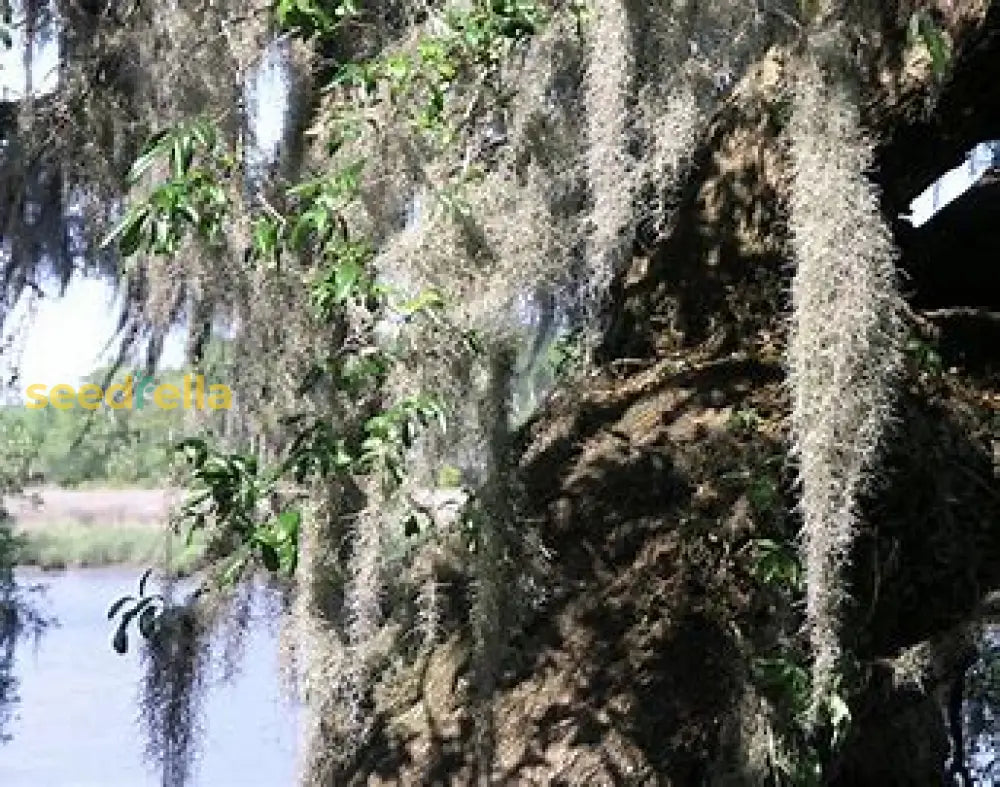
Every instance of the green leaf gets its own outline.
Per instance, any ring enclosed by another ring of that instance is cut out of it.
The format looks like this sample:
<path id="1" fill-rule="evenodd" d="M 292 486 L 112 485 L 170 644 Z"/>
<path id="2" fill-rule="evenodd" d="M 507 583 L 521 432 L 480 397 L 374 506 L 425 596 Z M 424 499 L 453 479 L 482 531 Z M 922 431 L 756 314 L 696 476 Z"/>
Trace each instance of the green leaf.
<path id="1" fill-rule="evenodd" d="M 122 220 L 102 241 L 100 245 L 101 250 L 107 248 L 117 241 L 123 256 L 129 256 L 137 250 L 140 241 L 143 225 L 150 212 L 150 208 L 146 205 L 131 208 Z"/>
<path id="2" fill-rule="evenodd" d="M 356 263 L 352 261 L 346 261 L 339 266 L 336 271 L 336 283 L 334 294 L 336 302 L 343 303 L 347 301 L 353 293 L 363 273 L 362 268 Z"/>
<path id="3" fill-rule="evenodd" d="M 207 150 L 212 150 L 216 144 L 216 131 L 214 126 L 206 119 L 202 119 L 192 124 L 191 133 L 195 140 Z"/>
<path id="4" fill-rule="evenodd" d="M 354 464 L 354 460 L 351 454 L 347 451 L 345 442 L 341 440 L 336 444 L 333 460 L 334 465 L 337 469 L 342 470 L 348 469 Z"/>
<path id="5" fill-rule="evenodd" d="M 320 178 L 315 178 L 300 183 L 286 190 L 287 196 L 302 199 L 308 199 L 314 197 L 321 189 L 324 181 Z"/>
<path id="6" fill-rule="evenodd" d="M 290 541 L 297 541 L 299 531 L 301 522 L 301 513 L 296 510 L 288 510 L 283 512 L 278 516 L 277 523 L 277 528 L 284 538 Z"/>
<path id="7" fill-rule="evenodd" d="M 260 542 L 261 555 L 264 565 L 269 571 L 276 572 L 280 567 L 280 561 L 276 550 L 271 544 Z"/>
<path id="8" fill-rule="evenodd" d="M 290 234 L 289 241 L 289 245 L 295 249 L 302 249 L 305 241 L 308 237 L 311 230 L 311 224 L 307 215 L 303 214 L 295 223 Z"/>
<path id="9" fill-rule="evenodd" d="M 127 178 L 129 185 L 134 185 L 155 162 L 162 151 L 164 143 L 172 132 L 172 129 L 164 129 L 157 133 L 147 141 L 142 152 L 130 169 Z"/>
<path id="10" fill-rule="evenodd" d="M 114 649 L 118 654 L 122 655 L 126 653 L 128 648 L 128 638 L 124 622 L 123 624 L 119 625 L 113 638 L 112 644 Z"/>
<path id="11" fill-rule="evenodd" d="M 143 574 L 140 579 L 138 587 L 140 597 L 145 597 L 145 588 L 149 578 L 152 573 L 153 569 L 149 567 Z"/>
<path id="12" fill-rule="evenodd" d="M 107 613 L 107 619 L 109 620 L 113 619 L 118 612 L 129 602 L 136 600 L 133 596 L 128 595 L 120 598 L 111 605 Z"/>
<path id="13" fill-rule="evenodd" d="M 431 310 L 441 308 L 444 304 L 444 299 L 438 290 L 428 289 L 421 292 L 418 296 L 399 305 L 396 309 L 399 313 L 405 316 L 410 316 L 418 312 Z"/>
<path id="14" fill-rule="evenodd" d="M 246 563 L 246 555 L 238 555 L 233 560 L 221 576 L 220 580 L 223 585 L 229 585 L 233 584 Z"/>
<path id="15" fill-rule="evenodd" d="M 950 44 L 944 33 L 926 12 L 915 12 L 917 30 L 931 58 L 933 72 L 940 78 L 946 73 L 951 57 Z M 911 18 L 911 32 L 913 27 Z"/>
<path id="16" fill-rule="evenodd" d="M 277 248 L 279 239 L 279 231 L 276 222 L 267 217 L 262 217 L 257 220 L 254 226 L 253 235 L 253 247 L 256 254 L 261 257 L 268 257 L 272 256 Z"/>
<path id="17" fill-rule="evenodd" d="M 200 225 L 201 219 L 197 210 L 190 204 L 181 205 L 181 213 L 187 218 L 190 223 L 196 227 Z"/>
<path id="18" fill-rule="evenodd" d="M 189 438 L 175 444 L 173 448 L 174 452 L 182 452 L 186 460 L 191 463 L 196 467 L 201 467 L 205 461 L 208 455 L 207 443 L 203 440 L 198 438 Z"/>
<path id="19" fill-rule="evenodd" d="M 385 64 L 386 72 L 389 78 L 396 82 L 401 82 L 409 77 L 411 70 L 411 62 L 406 56 L 397 54 L 386 59 Z"/>

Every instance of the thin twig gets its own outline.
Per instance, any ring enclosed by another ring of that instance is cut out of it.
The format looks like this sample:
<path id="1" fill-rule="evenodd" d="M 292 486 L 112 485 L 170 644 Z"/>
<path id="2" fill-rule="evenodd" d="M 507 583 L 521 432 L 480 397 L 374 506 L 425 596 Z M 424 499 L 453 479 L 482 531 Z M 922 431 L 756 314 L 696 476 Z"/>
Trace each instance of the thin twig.
<path id="1" fill-rule="evenodd" d="M 1000 323 L 1000 312 L 993 311 L 971 307 L 953 307 L 933 310 L 924 310 L 920 312 L 920 315 L 929 320 L 939 320 L 952 319 L 958 317 L 962 317 L 982 320 Z"/>
<path id="2" fill-rule="evenodd" d="M 764 10 L 772 13 L 788 23 L 799 31 L 803 31 L 803 24 L 797 19 L 790 14 L 779 7 L 767 7 Z"/>
<path id="3" fill-rule="evenodd" d="M 905 316 L 928 338 L 937 338 L 942 330 L 927 317 L 921 313 L 916 312 L 904 301 L 902 304 L 902 310 Z"/>

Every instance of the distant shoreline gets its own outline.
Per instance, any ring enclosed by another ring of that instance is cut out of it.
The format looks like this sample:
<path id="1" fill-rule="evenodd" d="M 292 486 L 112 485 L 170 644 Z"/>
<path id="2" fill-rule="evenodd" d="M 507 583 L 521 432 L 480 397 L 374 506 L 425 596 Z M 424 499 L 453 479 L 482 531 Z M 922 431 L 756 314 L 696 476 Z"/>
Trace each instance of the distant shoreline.
<path id="1" fill-rule="evenodd" d="M 54 487 L 28 489 L 21 495 L 7 497 L 4 502 L 13 519 L 13 529 L 20 542 L 16 561 L 19 566 L 52 570 L 103 566 L 143 566 L 163 565 L 169 544 L 172 570 L 180 575 L 188 573 L 200 565 L 204 542 L 198 537 L 191 546 L 185 546 L 185 534 L 167 534 L 166 525 L 171 506 L 180 500 L 183 492 L 175 489 L 113 489 L 109 488 L 67 489 Z"/>
<path id="2" fill-rule="evenodd" d="M 181 500 L 183 491 L 175 489 L 147 489 L 137 488 L 125 489 L 103 488 L 69 489 L 54 487 L 39 487 L 26 490 L 20 495 L 6 497 L 3 502 L 14 521 L 15 530 L 30 530 L 55 526 L 64 527 L 71 525 L 83 527 L 98 525 L 104 526 L 128 524 L 133 525 L 159 525 L 165 522 L 172 506 Z"/>

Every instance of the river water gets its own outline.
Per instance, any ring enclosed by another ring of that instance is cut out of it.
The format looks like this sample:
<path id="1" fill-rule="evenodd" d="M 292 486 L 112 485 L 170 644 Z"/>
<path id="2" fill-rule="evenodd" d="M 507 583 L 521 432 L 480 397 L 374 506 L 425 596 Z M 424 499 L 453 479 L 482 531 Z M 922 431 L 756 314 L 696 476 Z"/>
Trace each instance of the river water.
<path id="1" fill-rule="evenodd" d="M 19 582 L 46 584 L 45 611 L 60 624 L 45 631 L 35 647 L 30 641 L 19 643 L 15 666 L 19 698 L 8 733 L 13 736 L 9 743 L 0 745 L 0 786 L 5 787 L 160 787 L 158 771 L 143 760 L 144 740 L 138 722 L 137 698 L 142 665 L 135 635 L 130 635 L 130 651 L 122 657 L 110 648 L 112 629 L 105 612 L 113 599 L 134 591 L 139 572 L 128 568 L 72 570 L 54 573 L 19 572 Z M 229 684 L 214 674 L 207 695 L 201 750 L 191 787 L 288 787 L 295 783 L 296 710 L 281 691 L 278 674 L 277 632 L 258 608 L 248 632 L 241 670 Z"/>

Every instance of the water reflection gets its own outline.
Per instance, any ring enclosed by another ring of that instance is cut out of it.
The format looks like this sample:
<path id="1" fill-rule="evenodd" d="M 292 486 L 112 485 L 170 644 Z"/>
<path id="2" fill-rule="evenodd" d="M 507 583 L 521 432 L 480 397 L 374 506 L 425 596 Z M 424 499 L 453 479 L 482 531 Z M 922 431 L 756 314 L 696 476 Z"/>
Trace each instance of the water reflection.
<path id="1" fill-rule="evenodd" d="M 111 628 L 105 615 L 109 601 L 133 590 L 137 576 L 131 569 L 87 569 L 44 575 L 26 572 L 18 575 L 21 582 L 33 582 L 42 577 L 48 588 L 48 610 L 58 618 L 59 626 L 46 632 L 35 648 L 20 648 L 15 666 L 19 697 L 9 729 L 13 740 L 0 747 L 0 783 L 6 787 L 158 787 L 159 773 L 143 760 L 144 739 L 137 721 L 141 659 L 138 647 L 119 657 L 110 647 Z M 221 680 L 221 663 L 210 678 L 201 748 L 191 784 L 195 787 L 234 785 L 276 787 L 295 783 L 296 713 L 279 689 L 276 632 L 257 603 L 247 637 L 242 669 L 229 684 Z"/>

